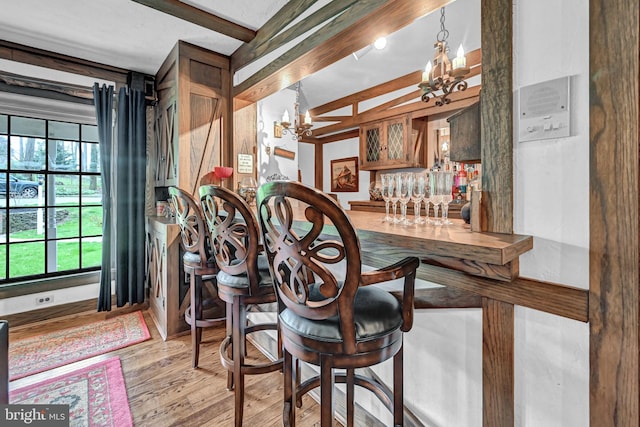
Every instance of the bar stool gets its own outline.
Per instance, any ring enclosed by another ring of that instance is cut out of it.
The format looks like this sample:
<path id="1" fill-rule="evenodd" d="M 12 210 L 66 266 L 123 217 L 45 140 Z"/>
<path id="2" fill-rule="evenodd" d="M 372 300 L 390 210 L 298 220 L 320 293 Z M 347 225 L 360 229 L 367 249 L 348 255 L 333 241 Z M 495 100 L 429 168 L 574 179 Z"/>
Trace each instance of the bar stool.
<path id="1" fill-rule="evenodd" d="M 242 426 L 244 398 L 244 376 L 281 370 L 282 364 L 279 332 L 278 335 L 278 359 L 260 364 L 249 364 L 245 362 L 247 334 L 267 330 L 278 330 L 277 323 L 263 323 L 247 326 L 247 306 L 255 304 L 276 303 L 276 298 L 265 255 L 260 255 L 259 232 L 255 215 L 245 201 L 233 192 L 222 187 L 206 184 L 199 189 L 203 214 L 211 237 L 212 249 L 219 270 L 217 280 L 219 296 L 227 305 L 227 336 L 220 346 L 221 363 L 228 371 L 227 389 L 234 389 L 235 407 L 235 426 Z"/>
<path id="2" fill-rule="evenodd" d="M 283 421 L 285 426 L 295 426 L 295 406 L 300 406 L 302 395 L 319 386 L 321 398 L 321 427 L 332 426 L 333 414 L 332 391 L 336 382 L 346 384 L 346 410 L 347 426 L 354 426 L 354 386 L 358 385 L 371 391 L 392 412 L 395 426 L 403 425 L 403 334 L 412 328 L 415 273 L 420 261 L 415 257 L 408 257 L 390 266 L 370 272 L 362 272 L 360 244 L 353 226 L 343 209 L 330 196 L 297 182 L 274 181 L 262 185 L 257 192 L 258 216 L 265 248 L 279 303 L 285 308 L 278 314 L 283 341 L 284 401 Z M 393 391 L 386 385 L 366 376 L 355 373 L 355 369 L 377 364 L 393 357 Z M 403 293 L 401 302 L 385 289 L 370 285 L 404 277 Z M 321 374 L 299 382 L 296 366 L 299 360 L 318 366 Z M 338 236 L 322 234 L 327 220 L 336 228 Z M 339 269 L 337 263 L 346 269 L 343 279 L 334 273 Z M 335 368 L 346 370 L 339 374 L 332 374 Z"/>
<path id="3" fill-rule="evenodd" d="M 189 193 L 176 187 L 169 187 L 169 194 L 175 209 L 176 221 L 181 230 L 182 246 L 184 251 L 183 260 L 183 270 L 189 281 L 189 293 L 190 303 L 185 312 L 185 322 L 190 325 L 192 342 L 192 367 L 197 369 L 199 362 L 200 344 L 202 340 L 202 328 L 210 327 L 218 325 L 226 318 L 224 305 L 217 296 L 215 281 L 218 269 L 211 254 L 210 239 L 202 218 L 202 213 L 198 203 Z M 203 301 L 203 287 L 208 291 L 208 297 Z M 204 305 L 208 305 L 205 310 Z"/>

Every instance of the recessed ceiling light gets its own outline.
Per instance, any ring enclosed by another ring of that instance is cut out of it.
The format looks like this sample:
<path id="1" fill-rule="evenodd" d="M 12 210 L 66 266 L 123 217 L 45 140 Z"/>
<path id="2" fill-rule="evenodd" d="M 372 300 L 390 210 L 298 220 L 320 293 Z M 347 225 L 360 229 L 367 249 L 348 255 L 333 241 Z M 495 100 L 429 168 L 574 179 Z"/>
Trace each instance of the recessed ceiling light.
<path id="1" fill-rule="evenodd" d="M 384 49 L 387 43 L 387 41 L 385 37 L 379 37 L 374 43 L 375 48 L 379 50 Z"/>

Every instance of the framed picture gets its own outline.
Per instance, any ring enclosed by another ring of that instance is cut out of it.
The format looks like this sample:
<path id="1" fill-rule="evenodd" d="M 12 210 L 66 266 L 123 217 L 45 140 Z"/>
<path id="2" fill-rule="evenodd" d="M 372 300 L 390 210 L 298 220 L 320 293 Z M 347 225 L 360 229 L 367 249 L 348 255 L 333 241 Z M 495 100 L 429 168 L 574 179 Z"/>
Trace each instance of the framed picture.
<path id="1" fill-rule="evenodd" d="M 358 160 L 358 157 L 352 157 L 350 158 L 345 158 L 333 160 L 331 162 L 331 192 L 359 192 Z"/>

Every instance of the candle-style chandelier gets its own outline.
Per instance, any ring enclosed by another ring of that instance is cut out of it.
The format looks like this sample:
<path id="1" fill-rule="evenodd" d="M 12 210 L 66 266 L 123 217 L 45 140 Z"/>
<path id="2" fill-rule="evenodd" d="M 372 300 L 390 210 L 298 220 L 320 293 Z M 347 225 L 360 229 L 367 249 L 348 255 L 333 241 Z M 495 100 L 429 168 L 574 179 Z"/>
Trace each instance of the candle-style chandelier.
<path id="1" fill-rule="evenodd" d="M 282 129 L 282 133 L 284 134 L 288 133 L 292 135 L 294 139 L 298 140 L 305 136 L 311 136 L 312 134 L 311 128 L 313 126 L 309 111 L 307 111 L 304 118 L 304 122 L 300 125 L 299 120 L 300 116 L 299 109 L 300 81 L 295 84 L 295 93 L 294 116 L 293 123 L 290 122 L 288 109 L 284 112 L 281 123 Z"/>
<path id="2" fill-rule="evenodd" d="M 428 62 L 422 75 L 422 80 L 419 86 L 422 90 L 422 101 L 427 102 L 433 97 L 437 106 L 442 106 L 451 103 L 449 95 L 456 90 L 463 91 L 467 89 L 467 82 L 462 78 L 468 74 L 470 70 L 466 65 L 466 59 L 462 45 L 458 48 L 457 55 L 452 62 L 449 60 L 448 55 L 449 48 L 447 42 L 449 33 L 445 26 L 445 8 L 442 6 L 440 21 L 441 26 L 440 30 L 437 34 L 437 42 L 434 44 L 435 52 L 432 65 L 431 61 Z M 441 94 L 435 93 L 442 90 Z"/>

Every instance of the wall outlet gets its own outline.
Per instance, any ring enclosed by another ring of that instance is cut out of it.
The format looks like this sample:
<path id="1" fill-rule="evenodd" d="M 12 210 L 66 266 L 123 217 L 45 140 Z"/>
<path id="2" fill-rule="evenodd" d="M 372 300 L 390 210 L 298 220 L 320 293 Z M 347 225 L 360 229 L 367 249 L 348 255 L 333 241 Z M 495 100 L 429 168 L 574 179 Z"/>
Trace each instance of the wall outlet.
<path id="1" fill-rule="evenodd" d="M 52 294 L 48 294 L 50 295 L 45 295 L 36 297 L 36 305 L 43 305 L 50 304 L 54 302 L 54 295 Z"/>

